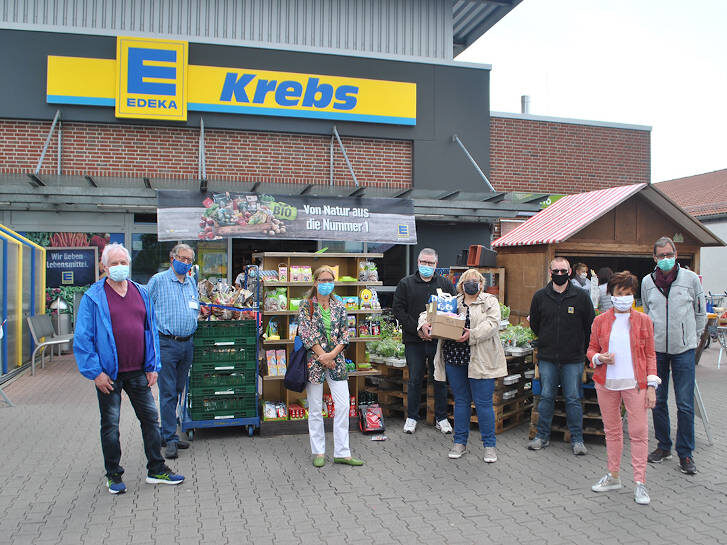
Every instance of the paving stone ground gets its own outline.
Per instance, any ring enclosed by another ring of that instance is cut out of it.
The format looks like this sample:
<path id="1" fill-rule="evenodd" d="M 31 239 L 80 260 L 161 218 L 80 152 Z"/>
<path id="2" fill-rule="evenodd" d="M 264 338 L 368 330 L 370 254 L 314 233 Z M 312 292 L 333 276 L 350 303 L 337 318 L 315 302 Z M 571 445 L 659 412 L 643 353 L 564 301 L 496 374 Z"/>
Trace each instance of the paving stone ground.
<path id="1" fill-rule="evenodd" d="M 727 468 L 725 463 L 727 366 L 716 370 L 717 348 L 709 348 L 696 372 L 712 425 L 713 445 L 709 446 L 701 421 L 697 418 L 695 459 L 700 473 L 690 478 L 680 473 L 676 459 L 648 468 L 647 483 L 652 502 L 648 507 L 634 504 L 629 452 L 625 449 L 623 466 L 624 490 L 596 495 L 589 488 L 605 472 L 606 452 L 602 444 L 590 443 L 588 456 L 573 457 L 567 444 L 557 440 L 539 453 L 526 450 L 528 424 L 498 436 L 498 463 L 485 465 L 475 431 L 470 438 L 470 452 L 458 461 L 446 458 L 452 439 L 424 425 L 413 436 L 401 433 L 402 421 L 388 420 L 388 442 L 374 442 L 354 431 L 350 437 L 353 453 L 367 462 L 362 469 L 328 463 L 322 470 L 311 467 L 307 435 L 250 438 L 238 428 L 197 432 L 192 446 L 170 465 L 187 478 L 181 487 L 145 485 L 145 461 L 138 423 L 127 399 L 123 405 L 121 435 L 127 494 L 112 496 L 105 489 L 99 435 L 99 415 L 93 384 L 78 374 L 71 356 L 57 358 L 34 376 L 25 374 L 4 388 L 16 407 L 0 407 L 0 543 L 45 545 L 72 544 L 301 544 L 510 544 L 727 543 Z M 651 430 L 650 449 L 656 445 Z"/>

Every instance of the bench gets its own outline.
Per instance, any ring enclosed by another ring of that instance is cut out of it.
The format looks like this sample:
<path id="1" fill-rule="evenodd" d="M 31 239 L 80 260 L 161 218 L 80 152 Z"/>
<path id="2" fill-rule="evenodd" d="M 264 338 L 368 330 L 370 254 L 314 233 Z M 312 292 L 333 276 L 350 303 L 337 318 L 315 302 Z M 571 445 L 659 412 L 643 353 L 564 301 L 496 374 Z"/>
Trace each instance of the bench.
<path id="1" fill-rule="evenodd" d="M 44 368 L 45 348 L 51 345 L 51 358 L 52 352 L 54 346 L 64 344 L 73 340 L 73 334 L 57 335 L 51 321 L 50 315 L 46 314 L 39 314 L 27 317 L 28 325 L 36 347 L 33 352 L 31 360 L 31 374 L 35 375 L 35 361 L 36 355 L 40 350 L 41 354 L 41 367 Z"/>

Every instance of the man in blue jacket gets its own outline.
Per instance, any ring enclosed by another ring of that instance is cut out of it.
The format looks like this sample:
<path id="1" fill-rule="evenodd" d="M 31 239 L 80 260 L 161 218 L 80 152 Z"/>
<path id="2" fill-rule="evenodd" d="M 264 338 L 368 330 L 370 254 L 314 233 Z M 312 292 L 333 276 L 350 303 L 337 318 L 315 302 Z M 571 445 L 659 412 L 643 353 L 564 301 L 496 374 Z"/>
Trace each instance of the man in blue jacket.
<path id="1" fill-rule="evenodd" d="M 156 405 L 151 391 L 160 369 L 159 342 L 155 324 L 153 306 L 144 288 L 129 279 L 130 254 L 123 245 L 115 243 L 105 246 L 101 260 L 109 276 L 92 285 L 83 297 L 79 307 L 74 337 L 74 354 L 80 373 L 95 383 L 101 417 L 101 441 L 109 493 L 122 494 L 127 490 L 122 478 L 124 471 L 120 464 L 121 451 L 119 436 L 119 421 L 122 389 L 126 392 L 140 422 L 147 461 L 147 484 L 180 484 L 185 479 L 167 467 L 161 454 L 161 442 Z"/>

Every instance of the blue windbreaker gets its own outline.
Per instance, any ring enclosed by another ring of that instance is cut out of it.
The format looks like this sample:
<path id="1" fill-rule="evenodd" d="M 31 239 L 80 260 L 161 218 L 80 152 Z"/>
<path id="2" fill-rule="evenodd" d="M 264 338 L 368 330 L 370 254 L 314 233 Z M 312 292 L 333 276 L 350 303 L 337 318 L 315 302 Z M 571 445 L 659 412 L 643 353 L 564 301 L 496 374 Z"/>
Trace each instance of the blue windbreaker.
<path id="1" fill-rule="evenodd" d="M 115 341 L 113 334 L 107 297 L 104 288 L 105 278 L 94 283 L 84 295 L 79 306 L 74 336 L 74 354 L 80 374 L 93 381 L 101 372 L 105 373 L 115 381 L 118 373 L 118 359 Z M 145 353 L 144 372 L 159 372 L 161 365 L 158 333 L 156 327 L 153 306 L 145 288 L 130 280 L 138 289 L 146 307 L 145 340 Z"/>

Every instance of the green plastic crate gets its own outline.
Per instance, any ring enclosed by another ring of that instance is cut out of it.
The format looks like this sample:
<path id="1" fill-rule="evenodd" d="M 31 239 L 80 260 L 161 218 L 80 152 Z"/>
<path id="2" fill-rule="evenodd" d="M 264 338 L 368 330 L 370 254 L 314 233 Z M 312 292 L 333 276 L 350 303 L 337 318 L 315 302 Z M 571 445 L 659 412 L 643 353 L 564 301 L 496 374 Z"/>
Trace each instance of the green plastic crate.
<path id="1" fill-rule="evenodd" d="M 254 373 L 256 369 L 256 362 L 254 357 L 248 360 L 226 361 L 193 361 L 192 368 L 192 375 L 203 374 L 212 374 L 238 372 L 250 372 Z"/>
<path id="2" fill-rule="evenodd" d="M 256 339 L 241 339 L 242 342 L 222 341 L 218 341 L 214 344 L 194 346 L 193 361 L 218 362 L 254 359 L 256 354 Z"/>
<path id="3" fill-rule="evenodd" d="M 254 371 L 248 371 L 219 374 L 211 373 L 203 373 L 193 372 L 190 377 L 190 388 L 209 387 L 229 387 L 242 386 L 246 384 L 251 383 L 256 379 Z"/>
<path id="4" fill-rule="evenodd" d="M 246 384 L 231 386 L 194 386 L 190 385 L 190 394 L 194 399 L 205 398 L 210 398 L 220 396 L 241 396 L 256 393 L 256 383 L 252 382 Z"/>
<path id="5" fill-rule="evenodd" d="M 257 338 L 257 320 L 234 320 L 230 321 L 200 321 L 194 337 L 196 342 L 208 339 L 215 339 L 220 340 L 234 338 L 246 338 L 248 337 Z"/>
<path id="6" fill-rule="evenodd" d="M 254 393 L 249 395 L 230 397 L 200 397 L 190 396 L 188 399 L 189 409 L 192 420 L 219 420 L 226 419 L 255 417 L 257 413 L 257 397 Z"/>

